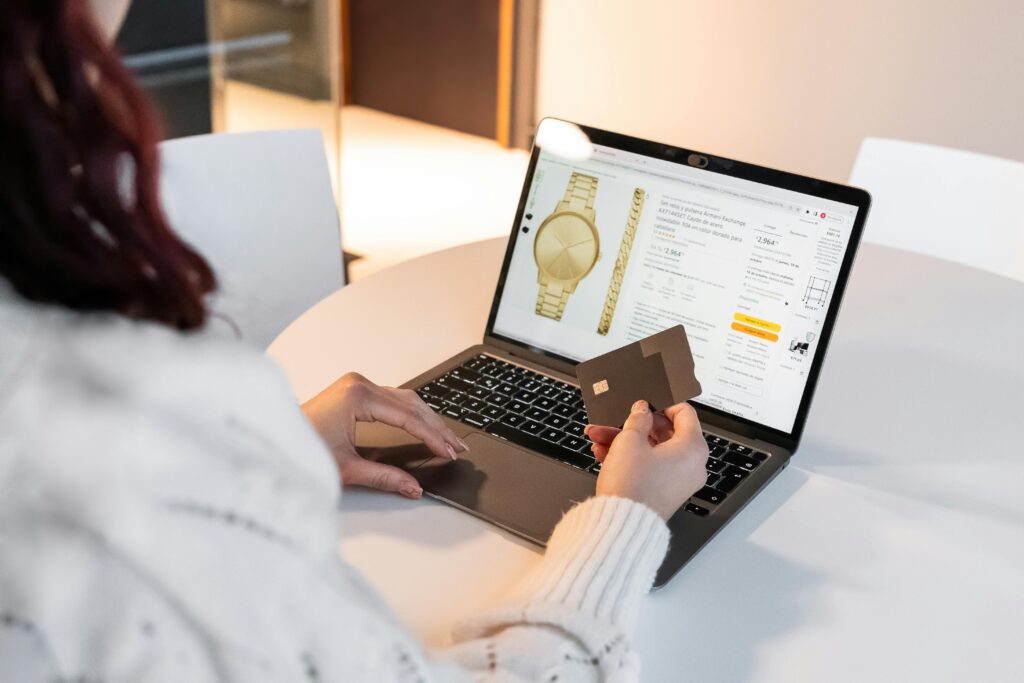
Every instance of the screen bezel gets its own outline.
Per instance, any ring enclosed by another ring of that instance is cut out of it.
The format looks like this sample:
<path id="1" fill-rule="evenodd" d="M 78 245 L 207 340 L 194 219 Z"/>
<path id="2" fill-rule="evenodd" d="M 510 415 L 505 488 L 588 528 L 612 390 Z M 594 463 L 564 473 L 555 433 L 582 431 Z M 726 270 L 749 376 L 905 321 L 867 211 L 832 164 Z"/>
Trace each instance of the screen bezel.
<path id="1" fill-rule="evenodd" d="M 647 156 L 696 170 L 747 180 L 854 206 L 858 209 L 821 332 L 818 351 L 813 360 L 791 432 L 785 432 L 700 403 L 692 403 L 703 423 L 715 425 L 737 434 L 773 443 L 791 452 L 795 451 L 799 442 L 838 314 L 870 205 L 870 196 L 864 190 L 718 156 L 702 151 L 673 146 L 573 123 L 590 139 L 591 143 Z M 522 192 L 503 261 L 486 327 L 484 342 L 574 376 L 577 361 L 496 333 L 494 326 L 541 148 L 536 142 L 533 147 Z M 687 161 L 691 154 L 701 155 L 709 161 L 705 168 L 693 167 Z"/>

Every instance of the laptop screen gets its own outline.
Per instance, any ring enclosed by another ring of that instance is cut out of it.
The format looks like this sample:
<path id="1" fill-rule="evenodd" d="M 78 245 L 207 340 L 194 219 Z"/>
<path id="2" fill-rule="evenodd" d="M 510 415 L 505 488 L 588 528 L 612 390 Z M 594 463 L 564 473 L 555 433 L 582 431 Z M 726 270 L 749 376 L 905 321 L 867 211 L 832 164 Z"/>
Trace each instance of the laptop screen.
<path id="1" fill-rule="evenodd" d="M 589 359 L 679 323 L 686 328 L 703 392 L 695 402 L 788 434 L 793 430 L 857 217 L 857 206 L 697 167 L 704 158 L 695 158 L 692 165 L 584 140 L 585 144 L 544 144 L 545 125 L 566 123 L 546 120 L 538 134 L 538 144 L 493 321 L 494 334 L 573 361 Z"/>

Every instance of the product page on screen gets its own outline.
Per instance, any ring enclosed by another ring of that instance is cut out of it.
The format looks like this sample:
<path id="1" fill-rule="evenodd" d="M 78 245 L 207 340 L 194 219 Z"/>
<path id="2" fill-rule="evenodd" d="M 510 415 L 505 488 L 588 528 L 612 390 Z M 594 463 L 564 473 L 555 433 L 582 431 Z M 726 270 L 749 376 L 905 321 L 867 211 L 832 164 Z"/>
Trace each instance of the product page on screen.
<path id="1" fill-rule="evenodd" d="M 589 159 L 572 161 L 541 149 L 532 177 L 494 325 L 494 333 L 575 360 L 589 359 L 677 324 L 685 325 L 703 392 L 696 401 L 782 431 L 791 431 L 855 220 L 857 207 L 595 144 Z"/>

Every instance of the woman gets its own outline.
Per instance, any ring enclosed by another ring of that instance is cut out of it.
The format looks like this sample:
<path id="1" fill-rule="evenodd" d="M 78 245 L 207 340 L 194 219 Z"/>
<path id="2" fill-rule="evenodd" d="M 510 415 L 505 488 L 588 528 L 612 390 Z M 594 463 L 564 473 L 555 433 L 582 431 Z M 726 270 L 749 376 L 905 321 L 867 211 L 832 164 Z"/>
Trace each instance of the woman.
<path id="1" fill-rule="evenodd" d="M 441 456 L 456 457 L 466 446 L 411 392 L 377 386 L 357 375 L 346 375 L 299 410 L 281 374 L 267 359 L 208 329 L 204 298 L 216 285 L 208 264 L 169 230 L 157 196 L 156 128 L 147 105 L 93 23 L 85 0 L 7 0 L 0 5 L 0 472 L 0 681 L 225 681 L 632 680 L 639 668 L 628 642 L 640 599 L 649 588 L 669 542 L 665 520 L 702 484 L 707 453 L 693 409 L 679 404 L 656 416 L 640 401 L 622 430 L 590 426 L 595 455 L 605 461 L 595 497 L 572 509 L 554 531 L 544 558 L 494 606 L 456 627 L 451 648 L 424 653 L 362 579 L 336 555 L 339 481 L 417 497 L 423 492 L 409 474 L 359 458 L 351 443 L 356 421 L 376 420 L 403 427 Z"/>

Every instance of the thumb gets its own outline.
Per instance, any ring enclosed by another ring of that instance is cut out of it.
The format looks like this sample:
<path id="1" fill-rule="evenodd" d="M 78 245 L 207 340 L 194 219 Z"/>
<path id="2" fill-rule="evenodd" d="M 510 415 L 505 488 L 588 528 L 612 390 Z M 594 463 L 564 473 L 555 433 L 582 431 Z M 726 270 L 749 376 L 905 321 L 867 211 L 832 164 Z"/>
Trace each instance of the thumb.
<path id="1" fill-rule="evenodd" d="M 634 403 L 632 407 L 631 412 L 623 426 L 623 432 L 634 432 L 646 440 L 653 426 L 653 417 L 647 402 L 643 400 L 639 400 Z"/>
<path id="2" fill-rule="evenodd" d="M 342 481 L 345 486 L 362 486 L 388 492 L 397 492 L 407 498 L 416 499 L 420 498 L 422 494 L 422 488 L 412 475 L 396 467 L 359 458 L 345 463 L 341 471 Z"/>

